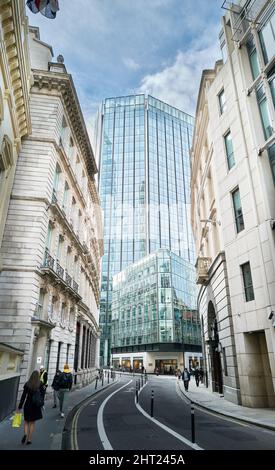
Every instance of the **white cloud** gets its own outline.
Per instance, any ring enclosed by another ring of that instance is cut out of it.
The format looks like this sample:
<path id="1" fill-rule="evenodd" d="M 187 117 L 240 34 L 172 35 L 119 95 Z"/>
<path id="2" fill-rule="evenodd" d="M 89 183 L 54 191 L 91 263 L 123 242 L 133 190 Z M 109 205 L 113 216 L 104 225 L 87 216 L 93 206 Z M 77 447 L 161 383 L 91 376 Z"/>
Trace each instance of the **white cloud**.
<path id="1" fill-rule="evenodd" d="M 202 38 L 191 45 L 186 51 L 178 51 L 173 64 L 165 67 L 160 71 L 154 74 L 145 75 L 140 84 L 139 91 L 143 93 L 150 94 L 192 115 L 195 115 L 196 105 L 198 92 L 202 71 L 206 68 L 213 68 L 215 61 L 220 58 L 220 53 L 218 45 L 218 41 L 215 41 L 217 37 L 217 31 L 211 31 L 211 37 L 215 42 L 209 43 Z"/>
<path id="2" fill-rule="evenodd" d="M 131 70 L 137 70 L 141 67 L 140 66 L 134 59 L 130 58 L 123 58 L 123 62 L 127 68 L 129 68 Z"/>

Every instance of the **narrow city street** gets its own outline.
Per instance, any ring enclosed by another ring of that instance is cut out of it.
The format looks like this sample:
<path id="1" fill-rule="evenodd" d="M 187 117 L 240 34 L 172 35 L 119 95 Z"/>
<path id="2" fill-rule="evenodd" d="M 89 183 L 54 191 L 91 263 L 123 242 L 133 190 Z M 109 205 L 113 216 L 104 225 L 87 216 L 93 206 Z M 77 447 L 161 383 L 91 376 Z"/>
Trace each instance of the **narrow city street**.
<path id="1" fill-rule="evenodd" d="M 188 450 L 196 449 L 213 450 L 275 450 L 275 432 L 212 413 L 195 407 L 196 446 L 191 443 L 191 426 L 190 405 L 180 392 L 176 378 L 167 376 L 150 376 L 147 383 L 139 393 L 139 405 L 135 403 L 136 378 L 126 374 L 110 387 L 83 403 L 66 425 L 63 442 L 63 448 L 69 449 L 94 450 Z M 151 397 L 152 389 L 154 393 L 154 421 L 150 418 Z"/>

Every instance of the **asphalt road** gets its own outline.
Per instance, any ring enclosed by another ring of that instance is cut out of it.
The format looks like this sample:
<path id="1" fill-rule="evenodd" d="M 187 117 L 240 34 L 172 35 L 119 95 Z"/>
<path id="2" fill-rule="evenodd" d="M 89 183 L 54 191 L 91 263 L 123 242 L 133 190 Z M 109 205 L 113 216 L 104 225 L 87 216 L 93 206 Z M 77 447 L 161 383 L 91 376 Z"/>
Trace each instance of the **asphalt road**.
<path id="1" fill-rule="evenodd" d="M 190 406 L 183 397 L 177 386 L 177 378 L 149 376 L 148 384 L 141 390 L 139 397 L 139 404 L 146 414 L 146 417 L 136 405 L 135 396 L 136 377 L 122 376 L 119 381 L 82 404 L 72 418 L 68 426 L 68 433 L 67 448 L 87 450 L 192 450 Z M 201 449 L 210 450 L 275 450 L 275 432 L 239 422 L 231 419 L 196 409 L 195 413 L 196 435 L 196 443 Z M 150 405 L 152 388 L 154 392 L 154 417 L 158 422 L 150 420 Z"/>

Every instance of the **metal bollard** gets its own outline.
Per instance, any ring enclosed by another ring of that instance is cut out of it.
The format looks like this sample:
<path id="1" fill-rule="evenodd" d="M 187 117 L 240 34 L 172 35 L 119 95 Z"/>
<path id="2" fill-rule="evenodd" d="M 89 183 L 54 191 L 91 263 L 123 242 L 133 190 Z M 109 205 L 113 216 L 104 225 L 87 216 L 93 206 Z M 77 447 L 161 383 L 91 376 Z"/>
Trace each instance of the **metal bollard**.
<path id="1" fill-rule="evenodd" d="M 136 401 L 138 404 L 138 382 L 136 382 Z"/>
<path id="2" fill-rule="evenodd" d="M 143 374 L 141 377 L 141 385 L 143 388 Z"/>
<path id="3" fill-rule="evenodd" d="M 191 431 L 192 439 L 192 443 L 195 443 L 195 417 L 194 408 L 194 404 L 195 403 L 191 402 Z"/>
<path id="4" fill-rule="evenodd" d="M 138 388 L 140 391 L 141 386 L 140 379 L 138 381 Z"/>
<path id="5" fill-rule="evenodd" d="M 95 384 L 95 389 L 97 389 L 98 381 L 98 377 L 96 377 Z"/>
<path id="6" fill-rule="evenodd" d="M 110 375 L 108 371 L 108 385 L 110 380 Z"/>
<path id="7" fill-rule="evenodd" d="M 147 373 L 145 373 L 145 383 L 147 383 Z"/>
<path id="8" fill-rule="evenodd" d="M 103 388 L 104 380 L 104 374 L 102 374 L 102 386 Z"/>
<path id="9" fill-rule="evenodd" d="M 154 413 L 154 390 L 152 390 L 151 393 L 151 417 L 153 417 Z"/>

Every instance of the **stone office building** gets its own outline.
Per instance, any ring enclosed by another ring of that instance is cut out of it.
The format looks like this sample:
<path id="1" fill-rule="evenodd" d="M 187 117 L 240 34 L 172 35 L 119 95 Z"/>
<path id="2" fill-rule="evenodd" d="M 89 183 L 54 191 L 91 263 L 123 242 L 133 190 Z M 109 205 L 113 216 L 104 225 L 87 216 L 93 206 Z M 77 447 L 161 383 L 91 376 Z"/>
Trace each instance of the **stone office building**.
<path id="1" fill-rule="evenodd" d="M 222 391 L 227 399 L 246 406 L 255 407 L 275 407 L 275 219 L 275 111 L 275 1 L 257 0 L 253 1 L 223 2 L 227 10 L 222 21 L 223 25 L 220 37 L 223 60 L 218 62 L 213 70 L 207 70 L 203 72 L 197 108 L 192 155 L 192 222 L 196 241 L 198 282 L 201 286 L 198 297 L 198 306 L 202 324 L 206 365 L 213 391 Z"/>
<path id="2" fill-rule="evenodd" d="M 0 5 L 0 248 L 1 246 L 10 198 L 18 156 L 22 146 L 22 139 L 31 132 L 29 96 L 31 73 L 28 44 L 28 20 L 26 16 L 24 0 L 13 1 L 9 0 L 1 0 Z M 0 420 L 14 408 L 19 380 L 21 359 L 23 352 L 17 348 L 9 346 L 0 341 Z"/>
<path id="3" fill-rule="evenodd" d="M 56 64 L 52 62 L 52 48 L 40 40 L 38 28 L 30 28 L 30 47 L 33 82 L 30 95 L 32 134 L 24 140 L 17 166 L 5 228 L 1 252 L 0 295 L 0 341 L 24 351 L 21 367 L 20 389 L 33 370 L 43 364 L 49 372 L 50 383 L 57 369 L 68 363 L 75 374 L 74 383 L 80 386 L 90 382 L 97 366 L 99 342 L 98 314 L 99 296 L 100 260 L 102 255 L 101 212 L 94 178 L 97 168 L 72 78 L 67 72 L 61 56 Z"/>

